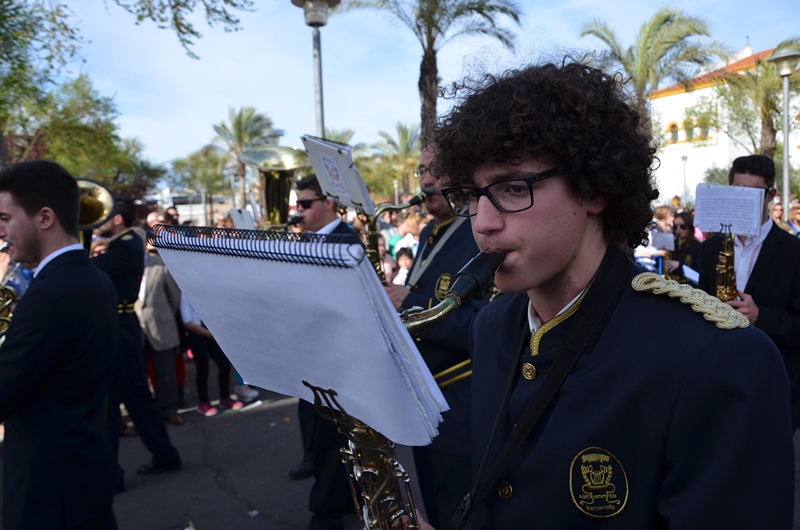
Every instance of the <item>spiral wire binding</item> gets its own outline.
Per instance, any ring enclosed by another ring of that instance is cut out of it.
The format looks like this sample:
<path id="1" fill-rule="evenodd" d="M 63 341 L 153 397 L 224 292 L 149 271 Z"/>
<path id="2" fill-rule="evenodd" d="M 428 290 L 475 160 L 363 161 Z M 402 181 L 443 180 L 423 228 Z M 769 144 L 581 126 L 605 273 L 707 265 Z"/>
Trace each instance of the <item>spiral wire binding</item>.
<path id="1" fill-rule="evenodd" d="M 282 231 L 269 231 L 174 225 L 156 225 L 147 229 L 147 242 L 157 249 L 165 249 L 244 257 L 256 259 L 342 268 L 350 268 L 353 260 L 358 264 L 364 259 L 365 253 L 361 251 L 361 245 L 353 242 L 353 236 L 342 234 L 295 233 Z M 297 243 L 315 245 L 308 254 L 297 254 Z M 226 241 L 224 246 L 217 244 L 221 240 Z"/>

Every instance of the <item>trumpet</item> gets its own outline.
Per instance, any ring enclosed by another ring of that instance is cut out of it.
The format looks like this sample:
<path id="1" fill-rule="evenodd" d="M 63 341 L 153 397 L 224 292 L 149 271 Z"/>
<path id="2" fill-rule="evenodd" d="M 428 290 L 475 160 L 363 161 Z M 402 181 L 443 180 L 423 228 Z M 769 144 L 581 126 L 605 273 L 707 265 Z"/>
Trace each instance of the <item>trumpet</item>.
<path id="1" fill-rule="evenodd" d="M 326 390 L 303 381 L 313 391 L 315 408 L 324 419 L 336 425 L 348 441 L 347 447 L 341 450 L 343 461 L 347 468 L 351 492 L 357 511 L 361 513 L 363 530 L 417 530 L 420 526 L 417 518 L 408 474 L 396 458 L 394 443 L 383 435 L 348 414 L 336 400 L 336 392 L 331 389 Z M 481 297 L 489 292 L 494 272 L 499 268 L 505 257 L 504 252 L 480 253 L 464 266 L 457 275 L 448 294 L 442 302 L 428 310 L 414 309 L 403 312 L 400 316 L 409 332 L 416 333 L 435 324 L 472 297 Z M 360 487 L 363 504 L 359 503 L 356 484 Z"/>

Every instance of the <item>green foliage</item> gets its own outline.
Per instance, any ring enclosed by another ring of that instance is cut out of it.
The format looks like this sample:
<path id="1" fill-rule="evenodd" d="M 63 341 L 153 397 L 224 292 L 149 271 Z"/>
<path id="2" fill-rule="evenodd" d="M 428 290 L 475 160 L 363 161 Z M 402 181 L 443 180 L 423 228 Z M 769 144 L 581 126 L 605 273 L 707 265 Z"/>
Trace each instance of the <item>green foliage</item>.
<path id="1" fill-rule="evenodd" d="M 693 17 L 680 10 L 664 7 L 642 25 L 636 37 L 635 43 L 627 48 L 623 48 L 615 32 L 601 20 L 593 19 L 583 23 L 581 36 L 593 35 L 606 45 L 606 54 L 611 63 L 618 67 L 631 82 L 635 104 L 640 108 L 644 108 L 647 100 L 652 92 L 656 90 L 662 82 L 668 79 L 679 81 L 685 80 L 694 75 L 699 67 L 706 64 L 715 56 L 725 56 L 727 52 L 724 46 L 718 42 L 698 39 L 709 36 L 708 24 L 700 17 Z"/>
<path id="2" fill-rule="evenodd" d="M 217 125 L 211 125 L 217 136 L 214 141 L 222 142 L 225 146 L 225 150 L 229 161 L 235 164 L 240 181 L 241 203 L 242 207 L 248 203 L 246 185 L 247 169 L 242 159 L 242 155 L 246 149 L 263 145 L 277 145 L 277 139 L 283 132 L 273 129 L 273 122 L 265 115 L 257 112 L 254 107 L 244 106 L 237 111 L 233 106 L 229 108 L 228 123 L 222 122 Z"/>
<path id="3" fill-rule="evenodd" d="M 714 95 L 701 98 L 698 104 L 694 107 L 687 109 L 687 116 L 699 121 L 704 120 L 711 127 L 724 133 L 734 142 L 753 154 L 763 154 L 771 157 L 775 156 L 777 145 L 777 132 L 782 130 L 782 78 L 778 75 L 775 65 L 766 61 L 757 60 L 754 68 L 740 73 L 732 73 L 720 76 L 714 90 Z M 796 72 L 790 78 L 790 98 L 795 99 L 800 95 L 800 73 Z M 786 40 L 778 46 L 775 51 L 790 48 L 800 49 L 800 40 Z M 796 116 L 799 110 L 795 107 L 790 114 Z M 793 119 L 790 123 L 791 128 L 797 128 Z"/>
<path id="4" fill-rule="evenodd" d="M 729 168 L 720 168 L 714 165 L 706 170 L 703 178 L 703 182 L 710 184 L 723 185 L 728 185 L 728 180 Z"/>
<path id="5" fill-rule="evenodd" d="M 393 185 L 392 180 L 397 180 L 401 183 L 400 190 L 404 193 L 412 192 L 411 185 L 411 178 L 418 163 L 420 155 L 420 129 L 418 124 L 406 125 L 398 121 L 395 132 L 396 137 L 392 137 L 389 133 L 380 130 L 379 135 L 383 140 L 373 146 L 377 153 L 377 158 L 373 173 L 376 178 L 373 184 L 376 188 L 385 189 L 390 186 L 393 193 Z M 382 179 L 382 183 L 377 181 Z"/>
<path id="6" fill-rule="evenodd" d="M 196 39 L 202 36 L 189 20 L 195 9 L 199 7 L 203 13 L 209 26 L 221 25 L 226 32 L 237 31 L 241 29 L 239 19 L 234 15 L 233 11 L 251 11 L 255 2 L 251 0 L 137 0 L 133 1 L 119 0 L 114 0 L 114 2 L 136 16 L 137 24 L 147 20 L 155 22 L 159 28 L 173 30 L 189 56 L 193 58 L 198 58 L 190 49 Z"/>
<path id="7" fill-rule="evenodd" d="M 145 160 L 141 143 L 135 140 L 120 140 L 117 123 L 118 112 L 112 98 L 100 95 L 93 87 L 88 76 L 82 75 L 39 97 L 20 98 L 6 115 L 3 124 L 3 132 L 11 146 L 11 162 L 44 158 L 58 162 L 75 176 L 92 178 L 110 186 L 115 193 L 140 198 L 163 177 L 164 169 Z"/>
<path id="8" fill-rule="evenodd" d="M 227 160 L 224 154 L 218 150 L 207 146 L 183 158 L 177 159 L 172 162 L 172 169 L 167 181 L 174 186 L 211 195 L 223 194 L 228 190 L 224 167 Z"/>
<path id="9" fill-rule="evenodd" d="M 431 128 L 436 118 L 436 106 L 437 88 L 439 82 L 437 60 L 437 52 L 449 42 L 462 36 L 484 35 L 496 39 L 509 48 L 513 48 L 515 35 L 505 27 L 499 25 L 500 17 L 507 17 L 516 23 L 520 24 L 520 7 L 512 0 L 344 0 L 340 11 L 362 8 L 368 8 L 382 11 L 399 21 L 413 32 L 423 49 L 418 87 L 421 100 L 422 139 L 430 138 Z"/>

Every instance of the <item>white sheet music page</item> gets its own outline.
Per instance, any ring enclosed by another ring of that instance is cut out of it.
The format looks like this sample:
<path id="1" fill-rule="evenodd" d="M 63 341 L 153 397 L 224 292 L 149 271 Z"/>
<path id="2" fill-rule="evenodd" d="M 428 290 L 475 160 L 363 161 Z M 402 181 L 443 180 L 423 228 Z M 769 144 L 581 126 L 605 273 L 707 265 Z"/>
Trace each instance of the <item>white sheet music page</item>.
<path id="1" fill-rule="evenodd" d="M 302 140 L 323 192 L 327 196 L 335 197 L 342 206 L 355 209 L 372 217 L 376 213 L 374 204 L 363 181 L 352 159 L 352 152 L 348 146 L 327 142 L 318 138 L 307 136 L 301 136 Z"/>
<path id="2" fill-rule="evenodd" d="M 336 389 L 340 403 L 350 415 L 361 420 L 397 443 L 408 445 L 427 445 L 436 434 L 446 402 L 370 265 L 360 245 L 282 241 L 257 242 L 271 252 L 319 257 L 323 261 L 339 253 L 347 257 L 345 266 L 338 267 L 307 263 L 293 263 L 256 257 L 234 238 L 203 239 L 204 252 L 163 248 L 159 252 L 183 292 L 233 364 L 248 383 L 313 402 L 312 392 L 302 384 L 303 379 L 316 386 Z M 191 237 L 175 240 L 190 246 Z M 166 233 L 162 237 L 183 237 Z"/>
<path id="3" fill-rule="evenodd" d="M 764 204 L 764 196 L 765 190 L 761 188 L 699 184 L 696 189 L 695 220 L 695 226 L 706 232 L 722 232 L 721 225 L 730 225 L 730 232 L 737 235 L 756 236 L 760 234 Z"/>

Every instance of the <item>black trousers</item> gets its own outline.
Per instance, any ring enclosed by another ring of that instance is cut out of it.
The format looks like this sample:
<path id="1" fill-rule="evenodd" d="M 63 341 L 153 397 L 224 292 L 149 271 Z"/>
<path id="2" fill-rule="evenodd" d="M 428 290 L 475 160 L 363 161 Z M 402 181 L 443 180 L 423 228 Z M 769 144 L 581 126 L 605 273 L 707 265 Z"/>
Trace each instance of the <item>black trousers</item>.
<path id="1" fill-rule="evenodd" d="M 298 419 L 300 426 L 302 446 L 303 446 L 303 462 L 314 462 L 314 449 L 317 421 L 319 417 L 313 404 L 300 399 L 298 405 Z"/>
<path id="2" fill-rule="evenodd" d="M 309 498 L 309 508 L 314 514 L 308 530 L 338 530 L 343 529 L 342 515 L 355 510 L 351 492 L 341 454 L 340 449 L 346 446 L 347 442 L 334 425 L 317 416 L 315 429 L 314 464 L 314 472 L 315 482 Z"/>
<path id="3" fill-rule="evenodd" d="M 230 397 L 230 377 L 231 363 L 216 342 L 189 331 L 188 336 L 188 345 L 192 352 L 196 369 L 196 386 L 201 404 L 209 401 L 208 392 L 209 360 L 209 356 L 216 364 L 218 368 L 219 399 L 226 399 Z"/>
<path id="4" fill-rule="evenodd" d="M 119 447 L 119 404 L 124 403 L 142 442 L 153 457 L 153 461 L 159 463 L 180 463 L 180 456 L 171 442 L 158 407 L 147 383 L 142 353 L 142 337 L 125 330 L 121 326 L 117 367 L 119 373 L 115 373 L 115 383 L 110 390 L 109 399 L 108 430 L 115 461 L 118 461 Z M 122 470 L 120 467 L 120 487 L 122 484 Z"/>
<path id="5" fill-rule="evenodd" d="M 438 529 L 449 528 L 449 523 L 464 496 L 468 493 L 471 485 L 471 457 L 433 451 L 427 446 L 413 448 L 416 469 L 428 523 Z"/>

